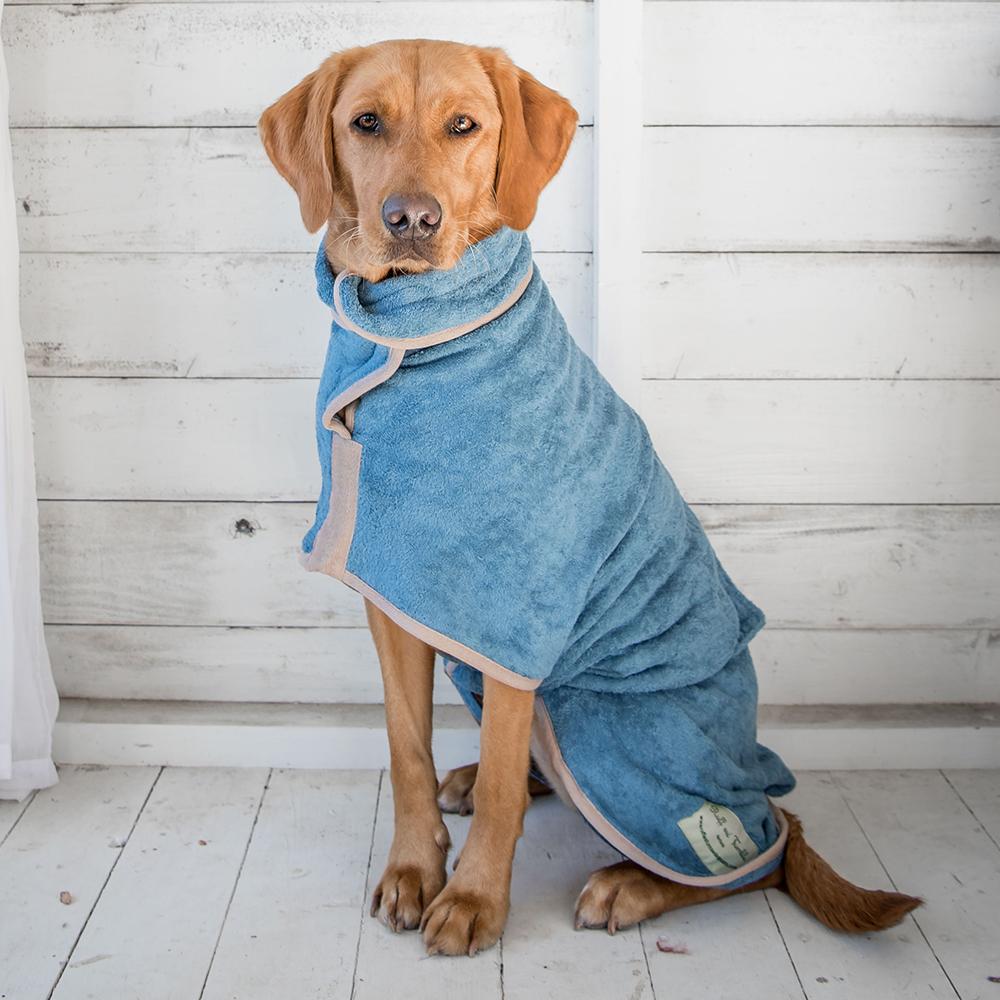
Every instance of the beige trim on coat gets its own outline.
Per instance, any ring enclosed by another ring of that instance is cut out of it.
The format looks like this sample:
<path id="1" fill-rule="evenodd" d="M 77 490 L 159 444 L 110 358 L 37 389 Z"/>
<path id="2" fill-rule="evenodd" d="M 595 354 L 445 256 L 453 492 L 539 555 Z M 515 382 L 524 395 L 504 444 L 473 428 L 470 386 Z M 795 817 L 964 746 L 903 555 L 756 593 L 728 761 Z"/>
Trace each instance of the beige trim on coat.
<path id="1" fill-rule="evenodd" d="M 779 825 L 779 834 L 774 844 L 751 861 L 730 873 L 708 876 L 693 876 L 674 871 L 645 853 L 609 822 L 578 785 L 560 751 L 550 717 L 541 697 L 535 699 L 535 719 L 538 725 L 532 729 L 542 745 L 546 764 L 552 765 L 557 779 L 552 786 L 565 793 L 591 826 L 609 843 L 628 858 L 650 872 L 680 884 L 703 887 L 722 887 L 761 869 L 778 858 L 784 849 L 788 835 L 788 822 L 782 810 L 771 808 Z"/>
<path id="2" fill-rule="evenodd" d="M 487 313 L 482 316 L 463 324 L 432 333 L 406 338 L 384 337 L 369 331 L 354 322 L 344 312 L 341 296 L 341 283 L 352 274 L 346 271 L 340 272 L 335 279 L 333 293 L 333 309 L 334 321 L 343 328 L 351 331 L 368 340 L 393 348 L 416 349 L 432 346 L 458 338 L 483 326 L 502 315 L 520 299 L 529 285 L 534 273 L 534 263 L 531 262 L 527 271 L 509 296 Z"/>
<path id="3" fill-rule="evenodd" d="M 337 417 L 338 413 L 350 404 L 355 403 L 361 396 L 389 379 L 398 370 L 406 351 L 402 349 L 393 349 L 381 366 L 347 388 L 327 404 L 323 416 L 323 425 L 328 429 L 334 430 L 338 433 L 343 433 L 343 427 L 349 436 L 353 431 L 353 409 L 349 415 L 349 420 L 340 421 Z"/>
<path id="4" fill-rule="evenodd" d="M 439 651 L 445 653 L 509 686 L 522 690 L 535 690 L 542 680 L 523 676 L 450 637 L 429 627 L 413 618 L 394 605 L 364 581 L 349 571 L 345 571 L 340 579 L 378 607 L 390 618 L 408 632 Z"/>
<path id="5" fill-rule="evenodd" d="M 300 552 L 300 561 L 307 570 L 324 573 L 339 579 L 377 606 L 406 631 L 435 648 L 510 686 L 523 690 L 534 690 L 541 680 L 524 677 L 484 655 L 411 617 L 346 568 L 356 523 L 362 446 L 352 439 L 357 402 L 363 395 L 392 377 L 402 362 L 406 350 L 429 346 L 457 338 L 491 322 L 517 302 L 528 286 L 533 275 L 533 263 L 512 293 L 496 307 L 474 321 L 433 334 L 414 338 L 383 338 L 372 334 L 352 322 L 343 313 L 340 297 L 340 285 L 347 272 L 338 275 L 334 287 L 334 322 L 364 338 L 390 347 L 389 356 L 383 364 L 330 401 L 324 409 L 322 425 L 334 432 L 331 456 L 331 494 L 327 516 L 314 539 L 312 552 Z"/>

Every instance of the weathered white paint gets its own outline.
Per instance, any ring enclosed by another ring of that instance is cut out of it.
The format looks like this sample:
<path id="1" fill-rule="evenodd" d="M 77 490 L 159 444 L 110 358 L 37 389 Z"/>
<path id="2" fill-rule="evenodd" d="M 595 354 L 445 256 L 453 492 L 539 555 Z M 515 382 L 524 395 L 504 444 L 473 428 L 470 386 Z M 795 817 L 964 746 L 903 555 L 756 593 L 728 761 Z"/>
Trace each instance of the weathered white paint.
<path id="1" fill-rule="evenodd" d="M 784 758 L 793 770 L 813 770 L 831 767 L 865 770 L 875 768 L 929 768 L 933 767 L 978 768 L 994 767 L 1000 759 L 1000 716 L 994 706 L 813 706 L 761 707 L 759 718 L 760 740 Z"/>
<path id="2" fill-rule="evenodd" d="M 678 974 L 692 983 L 691 997 L 708 1000 L 712 997 L 749 997 L 773 1000 L 802 1000 L 804 993 L 797 980 L 795 967 L 788 955 L 781 931 L 763 893 L 755 892 L 719 900 L 710 906 L 698 906 L 668 913 L 642 924 L 643 942 L 656 997 L 677 996 Z M 656 944 L 661 938 L 670 944 L 687 948 L 682 965 L 671 955 L 660 952 Z M 727 959 L 723 962 L 713 944 L 720 934 L 725 934 Z M 701 941 L 713 943 L 706 947 L 697 946 Z"/>
<path id="3" fill-rule="evenodd" d="M 572 100 L 585 124 L 592 123 L 591 9 L 579 0 L 535 0 L 530 15 L 545 24 L 545 31 L 526 31 L 511 5 L 482 0 L 444 1 L 419 3 L 188 3 L 22 7 L 3 18 L 3 38 L 10 54 L 10 75 L 19 82 L 12 92 L 11 123 L 16 126 L 144 125 L 254 126 L 263 110 L 335 50 L 400 37 L 440 38 L 505 48 L 515 60 Z M 43 61 L 47 72 L 33 71 Z"/>
<path id="4" fill-rule="evenodd" d="M 647 206 L 643 214 L 643 243 L 645 250 L 993 250 L 1000 238 L 1000 128 L 645 128 L 642 163 Z M 273 171 L 252 129 L 21 129 L 12 135 L 22 249 L 30 251 L 308 251 L 315 242 L 301 227 L 293 193 Z M 544 195 L 532 233 L 539 250 L 586 251 L 591 249 L 590 129 L 581 128 L 565 165 Z"/>
<path id="5" fill-rule="evenodd" d="M 309 505 L 261 504 L 43 503 L 40 507 L 43 574 L 43 604 L 48 622 L 222 625 L 364 625 L 361 599 L 341 584 L 322 575 L 302 572 L 295 552 L 312 519 Z"/>
<path id="6" fill-rule="evenodd" d="M 228 915 L 209 930 L 208 939 L 221 942 L 204 996 L 251 1000 L 274 993 L 253 988 L 281 975 L 280 983 L 303 987 L 295 998 L 349 996 L 352 983 L 360 1000 L 395 996 L 401 982 L 411 1000 L 564 998 L 582 995 L 565 992 L 588 971 L 592 976 L 582 994 L 608 1000 L 650 1000 L 650 976 L 657 995 L 697 998 L 735 994 L 750 1000 L 856 1000 L 862 998 L 989 997 L 980 968 L 992 968 L 989 911 L 972 942 L 926 939 L 912 919 L 899 928 L 873 936 L 840 936 L 811 921 L 780 892 L 752 893 L 668 914 L 612 938 L 602 931 L 575 932 L 571 921 L 574 898 L 589 867 L 607 863 L 611 855 L 578 818 L 552 797 L 531 803 L 514 867 L 512 908 L 502 945 L 471 960 L 424 961 L 418 933 L 393 935 L 366 920 L 367 895 L 384 866 L 394 819 L 389 777 L 373 770 L 366 774 L 275 773 L 260 781 L 263 803 Z M 922 929 L 962 925 L 978 882 L 963 894 L 954 883 L 951 838 L 925 834 L 929 827 L 947 832 L 950 810 L 965 810 L 961 799 L 939 794 L 947 788 L 939 774 L 840 775 L 802 774 L 800 787 L 784 801 L 804 818 L 808 839 L 838 869 L 863 884 L 888 886 L 887 867 L 905 891 L 933 876 L 952 878 L 953 886 L 930 897 L 915 919 Z M 950 772 L 944 778 L 963 794 L 979 789 L 965 818 L 958 820 L 964 870 L 996 866 L 996 842 L 969 834 L 977 822 L 991 830 L 991 816 L 984 795 L 1000 786 L 998 771 Z M 324 940 L 300 963 L 270 949 L 288 933 L 288 948 L 297 950 L 331 922 L 328 907 L 343 908 L 348 896 L 341 891 L 349 888 L 359 951 L 346 957 L 344 967 L 330 968 L 341 942 Z M 37 819 L 31 857 L 69 858 L 77 848 L 79 814 L 65 799 Z M 249 968 L 271 955 L 274 967 L 260 969 L 264 982 L 227 978 L 218 971 L 235 933 L 247 929 L 247 916 L 262 930 L 245 951 Z M 59 920 L 40 923 L 32 949 L 37 955 L 68 954 Z M 167 900 L 178 918 L 194 918 L 191 900 L 156 884 L 151 898 Z M 472 818 L 445 818 L 457 853 L 465 841 Z M 689 948 L 687 956 L 665 955 L 655 949 L 658 936 Z M 105 794 L 112 795 L 120 780 L 115 769 L 98 771 Z M 348 990 L 334 992 L 313 976 L 323 968 Z M 172 965 L 159 961 L 165 989 L 155 995 L 168 997 Z M 19 1000 L 45 1000 L 47 988 L 16 993 Z M 278 862 L 273 873 L 263 870 L 264 847 Z M 724 935 L 732 961 L 719 962 L 719 941 Z M 382 778 L 374 820 L 370 788 Z M 874 789 L 861 811 L 856 788 Z M 338 868 L 331 863 L 339 855 L 358 862 Z M 93 920 L 101 919 L 105 900 L 97 897 Z M 914 848 L 903 865 L 899 840 Z M 841 795 L 843 785 L 850 785 L 852 813 Z M 930 787 L 926 803 L 908 791 Z M 633 945 L 639 938 L 645 950 L 636 963 Z M 129 881 L 137 897 L 149 884 Z M 83 958 L 78 949 L 70 954 L 71 963 Z M 285 928 L 276 926 L 287 906 Z"/>
<path id="7" fill-rule="evenodd" d="M 265 106 L 334 49 L 396 36 L 439 37 L 505 47 L 515 59 L 575 101 L 585 123 L 591 122 L 593 81 L 588 70 L 592 7 L 577 0 L 535 0 L 526 15 L 545 25 L 545 31 L 523 31 L 512 0 L 437 0 L 420 4 L 385 2 L 293 3 L 125 3 L 123 11 L 96 4 L 32 5 L 8 12 L 3 24 L 14 88 L 11 113 L 14 125 L 249 125 Z M 634 35 L 620 0 L 609 5 L 622 36 L 611 41 L 612 83 L 620 85 L 646 63 L 645 82 L 638 80 L 631 94 L 643 92 L 643 103 L 630 102 L 649 124 L 1000 124 L 1000 80 L 994 71 L 1000 38 L 1000 11 L 995 3 L 813 3 L 678 2 L 646 4 L 646 29 Z M 30 72 L 44 59 L 47 73 Z M 126 35 L 130 45 L 115 44 Z"/>
<path id="8" fill-rule="evenodd" d="M 49 625 L 46 636 L 57 682 L 62 696 L 96 699 L 175 699 L 195 701 L 338 703 L 381 703 L 383 694 L 380 670 L 369 631 L 366 627 L 257 627 Z M 436 678 L 435 701 L 440 704 L 458 704 L 461 698 L 442 670 Z"/>
<path id="9" fill-rule="evenodd" d="M 315 293 L 313 254 L 22 254 L 21 315 L 30 374 L 183 377 L 315 377 L 324 357 L 331 314 Z M 539 254 L 535 259 L 580 346 L 589 349 L 591 337 L 591 266 L 589 254 Z"/>
<path id="10" fill-rule="evenodd" d="M 836 1000 L 856 1000 L 865 996 L 885 1000 L 936 1000 L 954 994 L 945 973 L 921 935 L 911 915 L 899 926 L 878 934 L 845 936 L 824 930 L 783 892 L 770 890 L 765 893 L 808 995 Z M 827 772 L 800 774 L 797 787 L 781 804 L 802 818 L 808 843 L 844 877 L 869 889 L 891 890 L 893 886 L 878 855 L 844 801 L 840 789 Z M 914 892 L 907 876 L 899 882 L 899 891 Z"/>
<path id="11" fill-rule="evenodd" d="M 1000 256 L 989 254 L 706 253 L 702 254 L 644 254 L 642 267 L 643 376 L 656 379 L 747 378 L 1000 378 Z"/>
<path id="12" fill-rule="evenodd" d="M 1000 374 L 1000 338 L 995 335 L 1000 304 L 1000 258 L 991 254 L 851 254 L 828 253 L 646 254 L 642 257 L 642 372 L 646 378 L 987 378 Z M 35 375 L 136 375 L 166 377 L 314 377 L 325 346 L 328 311 L 315 294 L 311 254 L 28 254 L 22 254 L 22 319 L 29 372 Z M 592 310 L 591 255 L 538 253 L 535 259 L 579 344 L 589 348 Z"/>
<path id="13" fill-rule="evenodd" d="M 647 124 L 752 125 L 824 124 L 1000 124 L 1000 77 L 996 72 L 1000 40 L 1000 7 L 996 3 L 908 2 L 756 2 L 693 2 L 646 3 L 644 112 Z"/>
<path id="14" fill-rule="evenodd" d="M 4 995 L 21 1000 L 48 998 L 110 874 L 119 861 L 122 848 L 160 771 L 155 767 L 83 768 L 62 766 L 58 785 L 37 792 L 25 813 L 0 847 L 0 914 L 3 918 L 3 933 L 0 937 L 0 960 Z M 60 902 L 61 892 L 70 892 L 70 904 Z M 59 829 L 73 835 L 62 837 L 52 835 Z"/>
<path id="15" fill-rule="evenodd" d="M 703 503 L 891 503 L 992 502 L 1000 491 L 1000 381 L 644 381 L 643 398 L 653 442 L 689 501 Z M 37 462 L 39 495 L 47 499 L 314 499 L 318 490 L 313 421 L 315 388 L 312 380 L 92 379 L 35 378 L 31 386 L 39 453 Z"/>
<path id="16" fill-rule="evenodd" d="M 1000 843 L 1000 782 L 994 774 L 984 770 L 946 771 L 946 779 L 970 811 L 979 821 L 983 828 L 996 843 Z"/>
<path id="17" fill-rule="evenodd" d="M 157 996 L 167 1000 L 183 1000 L 197 995 L 203 984 L 259 806 L 265 773 L 252 769 L 224 770 L 202 768 L 166 770 L 159 778 L 101 895 L 100 906 L 90 917 L 74 949 L 73 956 L 52 996 L 61 1000 L 78 1000 L 119 994 L 125 982 L 135 996 Z"/>
<path id="18" fill-rule="evenodd" d="M 994 968 L 998 957 L 993 904 L 1000 890 L 1000 852 L 978 821 L 940 773 L 910 771 L 834 775 L 838 786 L 897 889 L 925 897 L 927 905 L 914 913 L 915 920 L 961 998 L 988 998 L 985 968 Z"/>
<path id="19" fill-rule="evenodd" d="M 164 762 L 172 766 L 199 767 L 382 768 L 389 762 L 383 707 L 375 705 L 309 705 L 205 703 L 172 701 L 82 701 L 63 699 L 54 737 L 55 758 L 68 763 Z M 458 767 L 479 757 L 479 730 L 465 706 L 440 706 L 435 709 L 433 741 L 436 763 L 443 768 Z"/>
<path id="20" fill-rule="evenodd" d="M 765 629 L 751 644 L 757 671 L 762 704 L 794 704 L 993 703 L 1000 702 L 1000 633 L 991 630 L 973 631 L 958 629 Z"/>
<path id="21" fill-rule="evenodd" d="M 45 633 L 56 680 L 62 696 L 95 699 L 170 699 L 232 702 L 379 703 L 383 696 L 381 674 L 368 630 L 363 627 L 248 627 L 97 625 L 48 625 Z M 769 625 L 752 643 L 762 704 L 937 703 L 1000 703 L 1000 633 L 991 630 L 937 629 L 777 628 Z M 438 704 L 458 704 L 459 696 L 442 671 L 436 679 L 434 698 Z M 947 685 L 942 685 L 942 664 L 948 664 Z"/>
<path id="22" fill-rule="evenodd" d="M 338 768 L 381 768 L 389 762 L 382 707 L 369 705 L 301 705 L 143 701 L 80 701 L 65 699 L 57 723 L 54 744 L 58 759 L 71 763 L 97 762 L 109 764 L 163 762 L 170 766 Z M 986 768 L 1000 766 L 1000 715 L 990 706 L 763 706 L 759 714 L 758 739 L 780 753 L 792 769 L 899 767 L 912 764 L 918 767 Z M 438 706 L 434 713 L 434 757 L 438 768 L 450 768 L 478 759 L 479 730 L 463 706 Z"/>
<path id="23" fill-rule="evenodd" d="M 621 56 L 642 34 L 644 0 L 596 0 L 594 7 L 597 82 L 594 148 L 594 339 L 596 364 L 621 397 L 639 412 L 642 407 L 640 347 L 641 236 L 636 221 L 640 216 L 642 190 L 640 160 L 634 153 L 642 144 L 643 124 L 641 104 L 635 98 L 642 88 L 643 74 L 640 50 L 627 60 Z"/>
<path id="24" fill-rule="evenodd" d="M 350 626 L 365 625 L 360 598 L 329 577 L 301 572 L 294 553 L 311 519 L 311 504 L 44 502 L 40 505 L 43 601 L 48 622 L 68 624 Z M 773 626 L 814 628 L 952 628 L 997 630 L 1000 625 L 999 579 L 995 571 L 1000 543 L 1000 506 L 780 506 L 718 505 L 694 507 L 734 580 L 765 610 Z"/>
<path id="25" fill-rule="evenodd" d="M 50 497 L 178 498 L 179 503 L 44 503 L 48 614 L 51 640 L 66 691 L 97 697 L 376 701 L 380 692 L 357 600 L 336 583 L 300 572 L 293 553 L 310 517 L 309 504 L 247 503 L 315 496 L 311 387 L 324 346 L 326 318 L 313 293 L 309 263 L 318 239 L 302 232 L 294 197 L 265 160 L 251 125 L 262 108 L 337 45 L 386 35 L 437 34 L 501 43 L 543 80 L 564 90 L 590 123 L 596 90 L 608 99 L 605 134 L 651 124 L 642 138 L 609 143 L 598 155 L 645 182 L 605 184 L 603 279 L 625 298 L 598 326 L 612 361 L 637 374 L 621 345 L 642 343 L 643 405 L 659 447 L 689 499 L 793 506 L 698 506 L 726 565 L 777 626 L 754 643 L 765 702 L 987 701 L 997 697 L 998 464 L 996 315 L 1000 313 L 1000 129 L 1000 109 L 997 63 L 1000 3 L 647 2 L 641 31 L 614 0 L 595 8 L 577 0 L 500 0 L 327 3 L 258 3 L 23 4 L 5 12 L 17 155 L 27 349 L 36 381 L 39 471 Z M 571 251 L 539 259 L 577 338 L 591 346 L 593 129 L 583 128 L 532 229 L 536 250 Z M 320 759 L 322 735 L 259 727 L 226 742 L 233 755 L 252 732 L 299 763 Z M 900 727 L 886 740 L 856 739 L 853 759 L 913 740 L 953 754 L 959 731 L 940 737 Z M 180 725 L 161 744 L 193 761 L 207 746 L 204 729 Z M 597 18 L 605 17 L 602 87 L 589 72 Z M 99 736 L 109 751 L 143 735 L 139 724 Z M 833 728 L 816 737 L 821 754 L 850 732 Z M 360 748 L 382 747 L 376 729 L 359 729 Z M 162 382 L 77 378 L 66 376 L 161 376 Z M 337 729 L 336 754 L 354 738 Z"/>
<path id="26" fill-rule="evenodd" d="M 5 799 L 0 804 L 0 845 L 4 841 L 21 817 L 33 797 L 29 795 L 21 800 Z"/>
<path id="27" fill-rule="evenodd" d="M 645 381 L 645 405 L 654 445 L 690 502 L 990 503 L 1000 494 L 1000 381 L 939 382 L 795 381 L 738 381 Z"/>
<path id="28" fill-rule="evenodd" d="M 302 225 L 296 197 L 269 162 L 254 128 L 44 129 L 14 129 L 12 141 L 21 251 L 85 252 L 314 252 L 320 237 L 308 234 Z M 542 195 L 538 215 L 530 230 L 535 250 L 584 251 L 591 250 L 591 128 L 581 126 L 562 170 Z"/>
<path id="29" fill-rule="evenodd" d="M 314 772 L 278 770 L 270 776 L 246 856 L 202 993 L 203 1000 L 262 997 L 320 998 L 350 996 L 359 932 L 359 911 L 365 903 L 365 886 L 380 777 L 377 771 Z"/>
<path id="30" fill-rule="evenodd" d="M 646 129 L 643 156 L 644 197 L 643 246 L 648 251 L 827 250 L 934 250 L 995 251 L 1000 245 L 1000 128 L 921 128 L 917 127 L 831 128 L 680 127 Z"/>
<path id="31" fill-rule="evenodd" d="M 589 933 L 577 931 L 572 921 L 576 898 L 592 871 L 621 860 L 621 855 L 595 834 L 578 812 L 566 808 L 555 795 L 533 801 L 524 818 L 524 832 L 518 844 L 511 882 L 511 913 L 503 939 L 503 1000 L 536 1000 L 539 996 L 539 967 L 545 970 L 547 982 L 543 992 L 547 1000 L 577 1000 L 584 997 L 599 997 L 603 1000 L 652 1000 L 653 996 L 639 929 L 634 926 L 602 939 L 598 948 Z"/>

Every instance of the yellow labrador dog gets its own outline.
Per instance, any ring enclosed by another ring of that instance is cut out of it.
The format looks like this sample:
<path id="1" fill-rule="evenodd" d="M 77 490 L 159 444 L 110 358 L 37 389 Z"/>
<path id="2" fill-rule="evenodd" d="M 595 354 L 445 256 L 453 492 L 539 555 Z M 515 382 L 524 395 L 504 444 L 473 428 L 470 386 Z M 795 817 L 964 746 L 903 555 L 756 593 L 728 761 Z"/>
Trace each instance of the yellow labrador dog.
<path id="1" fill-rule="evenodd" d="M 505 226 L 523 231 L 534 218 L 539 194 L 561 166 L 576 130 L 577 114 L 567 100 L 512 63 L 502 51 L 436 41 L 392 41 L 337 53 L 264 112 L 259 129 L 270 160 L 298 195 L 302 218 L 309 232 L 326 225 L 325 252 L 334 273 L 349 270 L 371 283 L 399 273 L 452 268 L 467 248 Z M 372 911 L 394 931 L 421 927 L 429 954 L 472 954 L 497 942 L 507 919 L 512 862 L 530 792 L 541 793 L 546 786 L 528 780 L 534 694 L 485 676 L 480 763 L 451 772 L 438 787 L 431 749 L 434 648 L 367 601 L 367 613 L 383 673 L 396 827 L 386 868 L 373 891 Z M 920 901 L 904 895 L 863 891 L 842 880 L 805 844 L 796 818 L 787 814 L 789 833 L 783 865 L 754 883 L 734 889 L 680 885 L 628 861 L 595 872 L 583 888 L 576 910 L 576 925 L 614 930 L 671 909 L 758 888 L 782 887 L 828 926 L 847 931 L 879 929 L 897 922 Z M 440 807 L 475 813 L 459 867 L 447 881 L 445 859 L 450 846 Z"/>

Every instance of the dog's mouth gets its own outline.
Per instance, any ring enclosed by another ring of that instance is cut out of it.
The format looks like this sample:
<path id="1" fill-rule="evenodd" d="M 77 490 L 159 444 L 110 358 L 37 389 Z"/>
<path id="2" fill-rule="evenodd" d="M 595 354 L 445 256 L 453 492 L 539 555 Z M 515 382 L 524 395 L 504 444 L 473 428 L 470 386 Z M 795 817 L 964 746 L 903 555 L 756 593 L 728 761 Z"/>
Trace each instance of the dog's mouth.
<path id="1" fill-rule="evenodd" d="M 370 281 L 379 281 L 390 275 L 417 274 L 432 270 L 447 270 L 456 264 L 467 241 L 467 234 L 450 228 L 423 239 L 391 239 L 380 233 L 373 236 L 355 232 L 336 236 L 328 243 L 328 251 L 335 268 L 351 271 Z"/>
<path id="2" fill-rule="evenodd" d="M 431 268 L 438 266 L 440 255 L 435 246 L 427 246 L 427 241 L 411 240 L 413 241 L 401 241 L 388 248 L 385 255 L 384 262 L 389 265 L 398 266 L 407 262 L 430 264 Z"/>

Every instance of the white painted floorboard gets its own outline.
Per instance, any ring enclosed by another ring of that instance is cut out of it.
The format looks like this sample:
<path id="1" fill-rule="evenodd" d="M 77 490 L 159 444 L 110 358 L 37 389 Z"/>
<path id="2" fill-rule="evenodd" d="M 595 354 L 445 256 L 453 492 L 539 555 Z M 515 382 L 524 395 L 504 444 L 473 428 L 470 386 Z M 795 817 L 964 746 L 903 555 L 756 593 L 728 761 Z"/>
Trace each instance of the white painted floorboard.
<path id="1" fill-rule="evenodd" d="M 806 916 L 782 892 L 753 893 L 673 913 L 615 935 L 572 929 L 573 903 L 590 870 L 620 858 L 554 797 L 533 802 L 517 850 L 509 926 L 500 946 L 470 959 L 425 958 L 418 933 L 394 934 L 367 915 L 367 900 L 385 862 L 393 825 L 391 784 L 380 772 L 156 767 L 61 767 L 59 784 L 22 803 L 0 803 L 0 996 L 5 1000 L 88 998 L 112 1000 L 376 1000 L 501 1000 L 703 1000 L 740 996 L 741 1000 L 991 1000 L 1000 986 L 1000 939 L 996 933 L 995 901 L 1000 890 L 1000 771 L 804 772 L 797 790 L 782 803 L 803 817 L 810 843 L 845 875 L 862 884 L 923 894 L 927 903 L 900 927 L 881 935 L 839 937 Z M 446 817 L 457 853 L 468 834 L 470 818 Z M 657 938 L 688 948 L 688 955 L 660 952 Z"/>
<path id="2" fill-rule="evenodd" d="M 251 769 L 165 768 L 154 789 L 55 990 L 53 1000 L 91 1000 L 97 998 L 128 1000 L 187 1000 L 200 994 L 218 935 L 245 851 L 264 787 L 266 771 Z M 72 838 L 72 816 L 65 816 L 62 824 L 64 835 Z"/>
<path id="3" fill-rule="evenodd" d="M 807 997 L 825 1000 L 856 1000 L 869 997 L 881 1000 L 930 1000 L 950 997 L 953 992 L 933 953 L 928 948 L 912 918 L 884 933 L 848 937 L 828 933 L 796 906 L 787 895 L 779 891 L 766 892 Z M 829 775 L 815 772 L 800 774 L 798 788 L 781 803 L 804 821 L 807 840 L 836 870 L 856 883 L 872 889 L 892 890 L 893 885 L 855 817 L 845 805 L 840 789 Z M 919 895 L 919 890 L 908 874 L 900 876 L 899 890 Z"/>
<path id="4" fill-rule="evenodd" d="M 256 996 L 305 1000 L 349 996 L 354 973 L 359 929 L 380 778 L 379 771 L 277 771 L 272 773 L 203 996 L 205 1000 L 223 1000 Z"/>
<path id="5" fill-rule="evenodd" d="M 110 875 L 118 864 L 125 843 L 161 770 L 157 767 L 106 767 L 88 766 L 60 767 L 60 783 L 37 793 L 0 848 L 0 994 L 7 1000 L 31 1000 L 48 997 L 75 948 Z"/>

